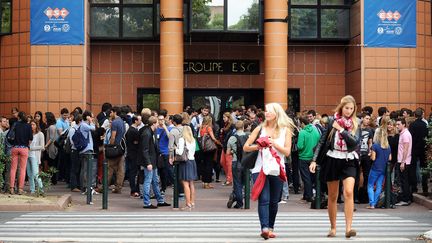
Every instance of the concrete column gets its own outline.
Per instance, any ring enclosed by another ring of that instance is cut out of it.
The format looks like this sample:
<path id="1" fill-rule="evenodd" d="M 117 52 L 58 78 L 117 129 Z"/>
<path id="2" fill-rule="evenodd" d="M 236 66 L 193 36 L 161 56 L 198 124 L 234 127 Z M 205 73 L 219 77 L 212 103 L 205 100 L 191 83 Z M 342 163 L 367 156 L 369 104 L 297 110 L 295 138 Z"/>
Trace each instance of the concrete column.
<path id="1" fill-rule="evenodd" d="M 265 79 L 264 92 L 264 100 L 266 104 L 268 103 L 275 102 L 280 103 L 285 110 L 288 106 L 288 88 L 287 81 L 288 49 L 288 26 L 286 21 L 288 14 L 287 0 L 273 0 L 271 1 L 264 1 L 264 75 Z"/>
<path id="2" fill-rule="evenodd" d="M 184 60 L 183 45 L 183 0 L 161 0 L 160 9 L 161 22 L 160 25 L 160 109 L 167 109 L 170 114 L 179 113 L 183 111 L 183 90 L 184 86 L 183 65 Z"/>

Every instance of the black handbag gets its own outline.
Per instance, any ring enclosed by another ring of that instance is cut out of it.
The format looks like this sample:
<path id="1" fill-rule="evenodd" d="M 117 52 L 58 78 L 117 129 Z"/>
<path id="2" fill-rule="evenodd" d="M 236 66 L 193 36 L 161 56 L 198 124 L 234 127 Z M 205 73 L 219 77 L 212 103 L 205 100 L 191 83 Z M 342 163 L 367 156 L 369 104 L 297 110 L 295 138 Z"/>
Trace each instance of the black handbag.
<path id="1" fill-rule="evenodd" d="M 257 159 L 259 152 L 260 151 L 256 151 L 248 152 L 243 151 L 242 156 L 241 163 L 243 168 L 246 169 L 251 169 L 255 167 L 255 163 Z M 259 138 L 261 133 L 262 127 L 260 127 L 260 129 L 256 139 L 255 138 L 254 145 L 256 141 Z"/>
<path id="2" fill-rule="evenodd" d="M 126 146 L 126 144 L 124 138 L 122 138 L 119 144 L 108 144 L 104 145 L 105 151 L 105 157 L 108 159 L 112 159 L 117 158 L 125 154 Z"/>

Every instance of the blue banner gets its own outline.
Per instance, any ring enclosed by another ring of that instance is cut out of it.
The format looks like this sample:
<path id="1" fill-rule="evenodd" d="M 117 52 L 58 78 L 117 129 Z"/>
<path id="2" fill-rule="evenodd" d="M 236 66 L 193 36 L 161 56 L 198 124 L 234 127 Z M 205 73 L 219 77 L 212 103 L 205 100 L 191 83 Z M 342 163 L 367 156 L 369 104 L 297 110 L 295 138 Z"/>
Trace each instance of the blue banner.
<path id="1" fill-rule="evenodd" d="M 84 0 L 31 0 L 31 22 L 30 39 L 31 45 L 84 45 Z"/>
<path id="2" fill-rule="evenodd" d="M 365 47 L 394 47 L 399 48 L 408 47 L 412 48 L 416 47 L 416 0 L 365 0 L 364 5 L 364 43 Z"/>

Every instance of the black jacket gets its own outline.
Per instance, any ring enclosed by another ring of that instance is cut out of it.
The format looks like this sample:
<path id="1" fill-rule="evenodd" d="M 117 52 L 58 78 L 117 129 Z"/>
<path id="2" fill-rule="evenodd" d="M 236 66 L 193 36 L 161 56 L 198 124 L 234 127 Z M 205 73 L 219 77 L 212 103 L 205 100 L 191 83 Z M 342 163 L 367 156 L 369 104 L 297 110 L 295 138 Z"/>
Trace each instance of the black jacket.
<path id="1" fill-rule="evenodd" d="M 129 161 L 136 163 L 138 157 L 139 147 L 140 137 L 140 133 L 138 129 L 132 126 L 130 126 L 125 136 L 126 140 L 127 153 L 127 157 Z"/>
<path id="2" fill-rule="evenodd" d="M 155 169 L 156 167 L 158 155 L 158 147 L 156 137 L 154 133 L 149 126 L 145 126 L 147 127 L 142 128 L 143 130 L 140 137 L 139 150 L 139 154 L 138 165 L 144 166 L 145 167 L 149 165 L 150 164 L 152 164 Z"/>
<path id="3" fill-rule="evenodd" d="M 425 139 L 428 135 L 428 131 L 426 123 L 420 118 L 421 119 L 416 119 L 409 127 L 409 132 L 411 133 L 412 137 L 412 155 L 421 157 L 425 157 L 425 149 L 426 143 Z"/>
<path id="4" fill-rule="evenodd" d="M 332 136 L 331 140 L 329 142 L 328 140 L 329 134 L 333 129 L 333 127 L 334 117 L 329 117 L 329 123 L 328 123 L 324 133 L 322 135 L 319 142 L 316 147 L 314 155 L 312 161 L 318 162 L 322 162 L 317 160 L 320 154 L 321 153 L 325 152 L 325 153 L 329 150 L 333 150 L 334 148 L 335 136 Z M 355 135 L 353 135 L 347 131 L 346 130 L 341 133 L 342 136 L 347 145 L 348 151 L 351 152 L 356 150 L 358 145 L 360 141 L 360 130 L 358 127 Z M 328 150 L 326 151 L 320 151 L 324 149 Z M 328 146 L 324 146 L 325 143 Z"/>

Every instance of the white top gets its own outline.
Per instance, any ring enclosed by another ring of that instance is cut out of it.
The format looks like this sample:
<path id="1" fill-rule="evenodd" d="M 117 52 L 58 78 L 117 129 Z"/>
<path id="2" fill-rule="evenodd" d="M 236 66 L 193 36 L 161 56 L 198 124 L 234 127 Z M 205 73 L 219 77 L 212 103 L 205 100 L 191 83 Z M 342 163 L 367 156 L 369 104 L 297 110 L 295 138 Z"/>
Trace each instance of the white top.
<path id="1" fill-rule="evenodd" d="M 179 143 L 177 148 L 176 149 L 176 153 L 179 155 L 183 154 L 183 151 L 185 147 L 185 145 L 186 143 L 187 155 L 188 160 L 194 160 L 195 158 L 194 153 L 195 155 L 196 144 L 194 140 L 192 143 L 190 143 L 186 142 L 182 136 L 180 139 L 179 137 Z"/>
<path id="2" fill-rule="evenodd" d="M 260 172 L 263 165 L 261 152 L 262 153 L 271 153 L 268 148 L 267 148 L 260 150 L 255 164 L 255 168 L 251 169 L 251 173 L 258 173 Z M 283 128 L 280 132 L 278 138 L 274 139 L 274 143 L 278 144 L 280 146 L 284 147 L 285 143 L 286 132 L 287 128 Z M 281 164 L 285 169 L 285 155 L 276 149 L 275 149 L 277 153 L 281 159 Z M 266 130 L 264 127 L 261 129 L 261 133 L 260 137 L 264 137 L 268 135 L 266 135 Z"/>
<path id="3" fill-rule="evenodd" d="M 36 158 L 38 162 L 38 164 L 41 164 L 41 153 L 44 149 L 45 141 L 44 135 L 42 132 L 38 132 L 38 133 L 33 135 L 33 139 L 30 145 L 29 156 L 29 157 Z"/>

